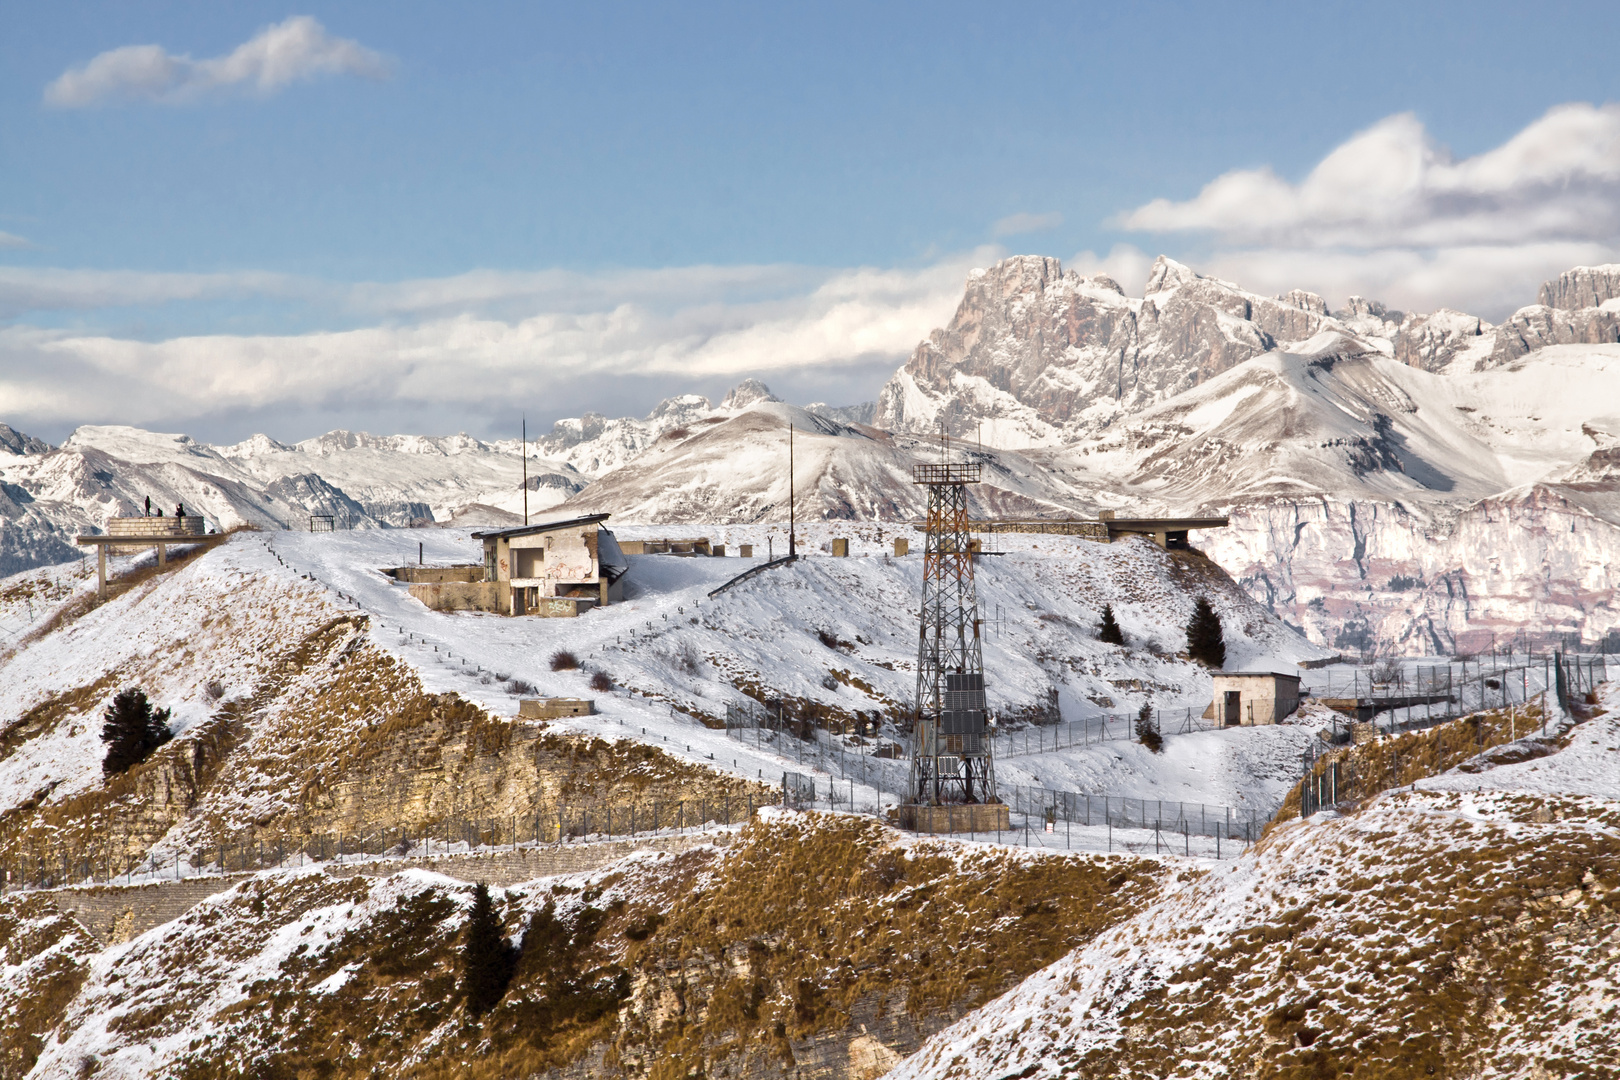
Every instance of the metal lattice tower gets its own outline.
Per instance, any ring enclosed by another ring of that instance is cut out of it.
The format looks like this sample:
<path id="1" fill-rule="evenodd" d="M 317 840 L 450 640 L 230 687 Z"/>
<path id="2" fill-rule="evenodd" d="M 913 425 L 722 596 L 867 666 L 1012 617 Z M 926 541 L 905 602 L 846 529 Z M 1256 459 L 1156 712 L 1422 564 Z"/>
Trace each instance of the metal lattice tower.
<path id="1" fill-rule="evenodd" d="M 910 798 L 916 804 L 983 803 L 996 800 L 993 764 L 986 728 L 987 718 L 966 486 L 980 481 L 980 464 L 920 464 L 913 466 L 913 483 L 928 486 L 928 511 L 918 657 L 917 706 L 910 776 Z"/>

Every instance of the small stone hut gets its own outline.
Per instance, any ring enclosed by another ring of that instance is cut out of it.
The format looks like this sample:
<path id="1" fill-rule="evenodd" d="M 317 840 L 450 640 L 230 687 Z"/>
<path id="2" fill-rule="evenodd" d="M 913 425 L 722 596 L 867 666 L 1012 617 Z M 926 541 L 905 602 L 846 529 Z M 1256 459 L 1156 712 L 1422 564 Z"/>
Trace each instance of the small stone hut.
<path id="1" fill-rule="evenodd" d="M 1299 708 L 1301 679 L 1298 675 L 1270 672 L 1232 672 L 1220 671 L 1213 674 L 1213 702 L 1205 717 L 1216 719 L 1220 726 L 1247 726 L 1276 724 Z"/>

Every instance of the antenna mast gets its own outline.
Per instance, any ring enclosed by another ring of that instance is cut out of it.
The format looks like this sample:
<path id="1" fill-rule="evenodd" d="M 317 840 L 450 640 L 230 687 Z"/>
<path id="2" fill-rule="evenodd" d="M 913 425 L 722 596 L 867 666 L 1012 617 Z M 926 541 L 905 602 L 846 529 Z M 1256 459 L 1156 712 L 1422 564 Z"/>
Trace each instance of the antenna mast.
<path id="1" fill-rule="evenodd" d="M 907 804 L 901 807 L 901 824 L 924 832 L 989 831 L 1007 827 L 1008 807 L 998 799 L 990 740 L 968 508 L 967 485 L 980 482 L 980 463 L 914 464 L 913 482 L 928 489 L 928 513 L 917 668 L 916 709 Z M 942 452 L 948 446 L 942 426 Z"/>
<path id="2" fill-rule="evenodd" d="M 527 478 L 526 465 L 527 461 L 526 444 L 526 413 L 522 419 L 522 458 L 523 478 L 522 482 L 523 494 L 523 506 L 524 524 L 528 526 L 529 520 L 527 493 Z"/>
<path id="3" fill-rule="evenodd" d="M 794 465 L 793 442 L 794 427 L 790 422 L 790 438 L 789 442 L 790 458 L 790 519 L 789 556 L 796 555 L 795 528 L 794 479 Z"/>

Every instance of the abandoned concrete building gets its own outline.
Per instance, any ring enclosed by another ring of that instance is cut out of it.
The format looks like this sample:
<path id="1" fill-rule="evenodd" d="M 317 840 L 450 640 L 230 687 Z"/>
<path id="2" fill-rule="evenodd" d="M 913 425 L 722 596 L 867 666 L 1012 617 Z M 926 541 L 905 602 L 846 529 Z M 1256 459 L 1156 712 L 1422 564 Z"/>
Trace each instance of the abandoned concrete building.
<path id="1" fill-rule="evenodd" d="M 1271 672 L 1221 672 L 1213 674 L 1213 701 L 1204 718 L 1217 719 L 1221 726 L 1241 726 L 1270 725 L 1278 723 L 1297 709 L 1300 701 L 1300 676 Z"/>
<path id="2" fill-rule="evenodd" d="M 551 601 L 574 600 L 572 615 L 593 605 L 605 606 L 622 598 L 622 579 L 629 565 L 612 532 L 603 527 L 607 513 L 471 534 L 483 543 L 485 580 L 506 584 L 510 590 L 510 614 L 544 613 L 545 608 L 562 615 L 564 606 Z"/>
<path id="3" fill-rule="evenodd" d="M 410 581 L 410 593 L 434 611 L 479 610 L 517 616 L 569 617 L 622 599 L 623 580 L 629 565 L 612 532 L 601 526 L 609 515 L 600 514 L 471 534 L 483 544 L 483 567 L 449 568 L 436 580 L 424 580 L 425 574 L 394 575 Z"/>

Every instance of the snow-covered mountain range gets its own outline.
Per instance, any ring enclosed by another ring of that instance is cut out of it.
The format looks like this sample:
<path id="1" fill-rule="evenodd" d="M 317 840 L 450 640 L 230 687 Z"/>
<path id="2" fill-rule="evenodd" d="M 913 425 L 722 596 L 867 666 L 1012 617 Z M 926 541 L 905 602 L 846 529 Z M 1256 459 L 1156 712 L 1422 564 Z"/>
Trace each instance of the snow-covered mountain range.
<path id="1" fill-rule="evenodd" d="M 693 394 L 667 399 L 644 418 L 564 418 L 528 444 L 528 510 L 605 510 L 621 521 L 680 523 L 786 520 L 791 426 L 795 511 L 801 519 L 915 519 L 923 508 L 909 465 L 940 454 L 940 439 L 987 464 L 987 482 L 975 491 L 977 513 L 1026 518 L 1085 514 L 1230 513 L 1233 527 L 1198 539 L 1262 601 L 1317 642 L 1349 650 L 1445 651 L 1486 647 L 1504 637 L 1601 639 L 1620 628 L 1614 568 L 1620 559 L 1620 266 L 1576 268 L 1543 285 L 1537 301 L 1496 326 L 1463 312 L 1403 313 L 1355 296 L 1336 312 L 1310 292 L 1264 297 L 1160 257 L 1138 299 L 1107 277 L 1065 272 L 1056 259 L 1019 255 L 972 274 L 953 320 L 921 343 L 872 404 L 792 407 L 748 379 L 717 405 Z M 335 432 L 288 446 L 261 435 L 229 447 L 119 427 L 81 427 L 59 449 L 0 427 L 0 573 L 75 557 L 69 535 L 145 504 L 195 508 L 217 525 L 307 528 L 310 514 L 330 514 L 351 528 L 514 521 L 525 505 L 519 442 Z"/>

